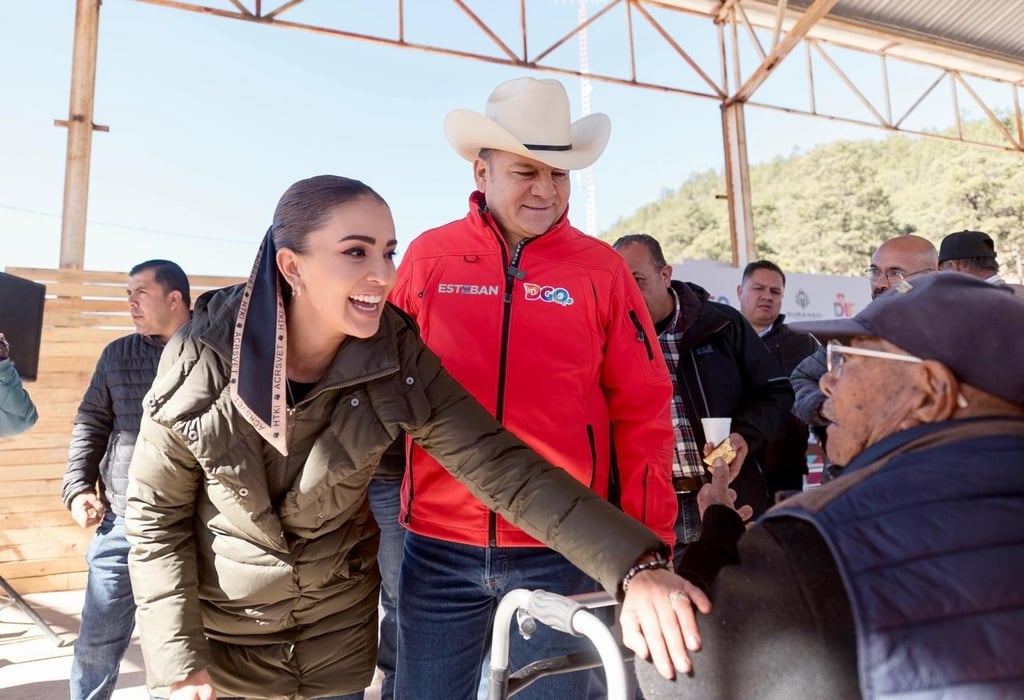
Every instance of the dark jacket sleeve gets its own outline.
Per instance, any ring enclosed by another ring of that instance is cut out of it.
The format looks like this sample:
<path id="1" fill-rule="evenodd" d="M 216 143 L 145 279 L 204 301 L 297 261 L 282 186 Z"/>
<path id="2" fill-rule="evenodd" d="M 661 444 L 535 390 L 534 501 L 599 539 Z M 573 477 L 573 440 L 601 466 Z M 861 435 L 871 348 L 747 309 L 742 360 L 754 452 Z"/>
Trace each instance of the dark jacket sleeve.
<path id="1" fill-rule="evenodd" d="M 826 351 L 825 347 L 819 347 L 816 351 L 801 362 L 793 371 L 790 378 L 795 394 L 795 398 L 792 413 L 810 426 L 820 426 L 827 425 L 827 421 L 821 416 L 820 410 L 825 398 L 819 387 L 819 380 L 827 372 L 826 361 Z"/>
<path id="2" fill-rule="evenodd" d="M 687 545 L 676 569 L 676 573 L 698 586 L 707 593 L 720 570 L 725 566 L 739 563 L 738 542 L 745 531 L 745 527 L 738 514 L 733 509 L 718 505 L 713 505 L 706 510 L 702 520 L 701 536 L 698 540 Z"/>
<path id="3" fill-rule="evenodd" d="M 788 378 L 782 374 L 778 363 L 750 325 L 744 320 L 737 321 L 739 340 L 739 345 L 742 349 L 738 356 L 742 364 L 741 369 L 743 385 L 742 397 L 732 416 L 732 430 L 740 434 L 747 440 L 751 456 L 761 452 L 771 438 L 782 430 L 786 414 L 790 412 L 793 402 L 793 390 Z"/>
<path id="4" fill-rule="evenodd" d="M 113 426 L 113 403 L 107 381 L 110 358 L 109 344 L 100 357 L 88 387 L 80 404 L 75 418 L 70 442 L 67 465 L 62 486 L 62 499 L 68 509 L 75 496 L 84 492 L 95 493 L 100 471 L 100 465 L 106 451 Z"/>
<path id="5" fill-rule="evenodd" d="M 860 698 L 857 669 L 855 636 L 852 616 L 841 578 L 827 547 L 811 524 L 791 518 L 780 518 L 757 524 L 740 539 L 738 565 L 725 565 L 709 590 L 714 610 L 699 622 L 703 650 L 691 655 L 694 670 L 691 676 L 678 675 L 674 681 L 664 680 L 648 661 L 636 661 L 637 676 L 646 700 L 674 698 Z"/>
<path id="6" fill-rule="evenodd" d="M 0 362 L 0 438 L 11 437 L 27 430 L 35 424 L 38 417 L 36 408 L 24 387 L 11 359 L 5 359 Z"/>

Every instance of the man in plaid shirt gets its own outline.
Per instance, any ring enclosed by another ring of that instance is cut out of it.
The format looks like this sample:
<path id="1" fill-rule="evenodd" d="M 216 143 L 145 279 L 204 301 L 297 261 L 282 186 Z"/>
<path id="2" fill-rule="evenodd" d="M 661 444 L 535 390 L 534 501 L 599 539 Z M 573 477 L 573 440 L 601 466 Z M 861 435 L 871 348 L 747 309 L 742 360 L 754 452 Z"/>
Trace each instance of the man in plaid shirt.
<path id="1" fill-rule="evenodd" d="M 794 401 L 788 377 L 783 374 L 761 339 L 737 309 L 709 300 L 709 295 L 702 287 L 672 279 L 672 268 L 666 263 L 659 241 L 644 233 L 622 236 L 613 245 L 630 267 L 648 306 L 674 386 L 672 414 L 676 435 L 673 481 L 679 503 L 679 514 L 676 525 L 678 559 L 684 545 L 700 537 L 700 518 L 696 503 L 696 492 L 707 479 L 701 456 L 705 439 L 700 419 L 706 417 L 731 417 L 732 432 L 729 438 L 741 459 L 746 458 L 739 476 L 732 484 L 738 495 L 737 503 L 752 506 L 756 517 L 770 505 L 761 464 L 757 458 L 773 436 L 779 433 Z"/>

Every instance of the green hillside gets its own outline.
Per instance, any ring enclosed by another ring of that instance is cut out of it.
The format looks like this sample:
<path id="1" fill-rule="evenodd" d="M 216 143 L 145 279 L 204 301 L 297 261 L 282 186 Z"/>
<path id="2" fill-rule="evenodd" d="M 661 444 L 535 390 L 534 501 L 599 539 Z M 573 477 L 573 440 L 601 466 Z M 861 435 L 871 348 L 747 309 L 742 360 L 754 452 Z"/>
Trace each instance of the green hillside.
<path id="1" fill-rule="evenodd" d="M 816 273 L 859 274 L 877 243 L 898 233 L 914 232 L 938 243 L 946 233 L 966 228 L 984 230 L 994 237 L 1005 274 L 1017 278 L 1024 247 L 1024 155 L 938 140 L 895 135 L 882 140 L 840 141 L 750 168 L 758 256 L 776 260 L 785 270 Z M 725 200 L 715 197 L 725 193 L 724 174 L 710 171 L 693 175 L 677 189 L 618 222 L 601 236 L 609 242 L 626 233 L 646 232 L 660 239 L 669 261 L 687 257 L 729 261 L 728 213 Z M 989 123 L 965 123 L 965 133 L 994 131 Z M 1007 129 L 1014 134 L 1017 127 L 1006 120 Z"/>

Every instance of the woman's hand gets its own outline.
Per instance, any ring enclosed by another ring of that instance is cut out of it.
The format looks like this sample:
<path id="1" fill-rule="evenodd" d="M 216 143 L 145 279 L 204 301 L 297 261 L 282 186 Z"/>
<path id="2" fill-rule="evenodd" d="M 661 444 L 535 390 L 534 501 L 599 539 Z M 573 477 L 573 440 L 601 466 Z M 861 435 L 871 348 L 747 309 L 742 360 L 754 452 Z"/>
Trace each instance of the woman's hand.
<path id="1" fill-rule="evenodd" d="M 700 639 L 693 607 L 706 615 L 711 609 L 710 600 L 699 588 L 666 569 L 649 569 L 636 574 L 630 581 L 622 606 L 620 618 L 624 644 L 639 657 L 651 660 L 661 675 L 667 679 L 674 679 L 676 671 L 687 673 L 692 668 L 687 651 L 700 651 Z"/>
<path id="2" fill-rule="evenodd" d="M 216 700 L 216 694 L 210 676 L 206 669 L 202 669 L 193 673 L 184 680 L 170 685 L 170 691 L 169 700 Z"/>

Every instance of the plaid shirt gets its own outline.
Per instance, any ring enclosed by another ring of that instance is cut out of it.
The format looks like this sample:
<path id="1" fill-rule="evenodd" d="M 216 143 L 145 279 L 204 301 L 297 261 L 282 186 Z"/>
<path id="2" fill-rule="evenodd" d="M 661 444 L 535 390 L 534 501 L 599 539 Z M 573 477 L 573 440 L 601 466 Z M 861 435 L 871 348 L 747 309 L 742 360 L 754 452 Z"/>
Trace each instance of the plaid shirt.
<path id="1" fill-rule="evenodd" d="M 673 426 L 676 434 L 673 477 L 695 477 L 704 475 L 704 468 L 694 432 L 685 413 L 680 391 L 678 369 L 680 358 L 679 348 L 684 332 L 679 328 L 680 303 L 676 290 L 669 288 L 675 301 L 675 310 L 668 327 L 658 336 L 673 385 L 673 396 L 671 408 Z"/>

